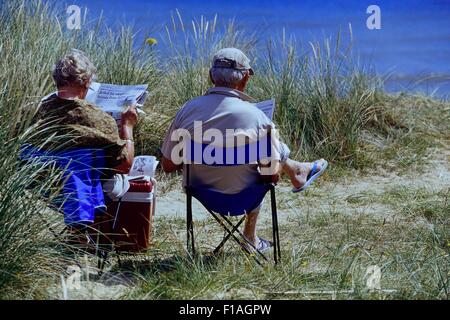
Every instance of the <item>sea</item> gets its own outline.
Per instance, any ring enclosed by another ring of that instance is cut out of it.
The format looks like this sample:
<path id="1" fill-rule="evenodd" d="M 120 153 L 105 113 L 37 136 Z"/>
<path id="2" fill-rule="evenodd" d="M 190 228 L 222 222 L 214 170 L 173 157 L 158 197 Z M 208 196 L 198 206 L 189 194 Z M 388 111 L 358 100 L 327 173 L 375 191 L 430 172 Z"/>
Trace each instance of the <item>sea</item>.
<path id="1" fill-rule="evenodd" d="M 447 99 L 450 95 L 450 0 L 279 0 L 247 0 L 243 1 L 221 0 L 86 0 L 70 0 L 63 3 L 69 5 L 78 5 L 83 11 L 87 9 L 88 19 L 94 20 L 101 14 L 106 24 L 113 29 L 125 24 L 133 26 L 137 37 L 154 37 L 157 41 L 163 36 L 165 25 L 171 24 L 171 17 L 178 11 L 185 22 L 204 19 L 212 20 L 217 13 L 218 25 L 225 25 L 232 20 L 245 32 L 257 34 L 258 44 L 262 50 L 270 38 L 279 39 L 283 36 L 293 38 L 304 44 L 326 38 L 336 39 L 339 29 L 344 38 L 350 36 L 349 25 L 351 25 L 353 44 L 353 52 L 360 64 L 369 65 L 378 73 L 386 77 L 386 90 L 393 92 L 400 91 L 419 92 Z M 163 52 L 166 50 L 164 41 L 158 41 L 158 49 Z"/>

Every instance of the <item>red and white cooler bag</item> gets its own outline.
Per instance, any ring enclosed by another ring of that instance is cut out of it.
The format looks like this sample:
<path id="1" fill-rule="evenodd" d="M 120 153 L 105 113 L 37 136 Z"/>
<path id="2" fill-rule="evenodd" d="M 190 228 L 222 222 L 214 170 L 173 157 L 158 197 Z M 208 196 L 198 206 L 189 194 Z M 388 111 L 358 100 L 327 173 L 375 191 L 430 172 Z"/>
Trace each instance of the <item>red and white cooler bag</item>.
<path id="1" fill-rule="evenodd" d="M 112 201 L 107 204 L 107 213 L 97 219 L 95 226 L 100 236 L 97 238 L 100 245 L 109 244 L 113 244 L 116 251 L 137 252 L 147 249 L 150 245 L 152 238 L 152 231 L 153 219 L 155 208 L 155 191 L 156 181 L 148 176 L 144 176 L 137 179 L 129 180 L 130 187 L 126 193 L 121 197 Z"/>

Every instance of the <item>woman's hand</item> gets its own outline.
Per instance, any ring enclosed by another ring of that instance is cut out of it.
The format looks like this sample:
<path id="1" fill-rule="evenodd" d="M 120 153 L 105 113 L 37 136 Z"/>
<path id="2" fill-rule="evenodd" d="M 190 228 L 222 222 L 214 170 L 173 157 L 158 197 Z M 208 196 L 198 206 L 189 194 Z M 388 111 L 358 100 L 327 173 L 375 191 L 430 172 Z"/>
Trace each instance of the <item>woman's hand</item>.
<path id="1" fill-rule="evenodd" d="M 120 138 L 126 141 L 125 147 L 127 150 L 127 158 L 123 160 L 122 164 L 115 168 L 120 172 L 124 173 L 128 173 L 131 167 L 134 157 L 135 149 L 134 151 L 133 129 L 137 122 L 137 113 L 136 109 L 134 105 L 128 107 L 122 112 L 121 117 L 121 124 L 119 128 L 119 134 Z"/>
<path id="2" fill-rule="evenodd" d="M 121 125 L 124 126 L 133 128 L 136 125 L 138 117 L 137 113 L 136 108 L 133 104 L 132 106 L 129 106 L 122 112 L 121 117 Z"/>

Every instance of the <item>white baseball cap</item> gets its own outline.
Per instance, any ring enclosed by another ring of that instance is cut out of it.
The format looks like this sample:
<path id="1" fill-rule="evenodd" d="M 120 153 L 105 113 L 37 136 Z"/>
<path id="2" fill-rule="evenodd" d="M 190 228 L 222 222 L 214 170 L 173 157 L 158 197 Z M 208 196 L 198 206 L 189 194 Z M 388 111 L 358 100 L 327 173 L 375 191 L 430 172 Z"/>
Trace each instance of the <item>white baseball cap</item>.
<path id="1" fill-rule="evenodd" d="M 249 70 L 251 76 L 254 72 L 250 65 L 250 59 L 240 50 L 236 48 L 223 48 L 214 55 L 213 60 L 212 67 L 219 68 L 228 68 L 238 70 Z"/>

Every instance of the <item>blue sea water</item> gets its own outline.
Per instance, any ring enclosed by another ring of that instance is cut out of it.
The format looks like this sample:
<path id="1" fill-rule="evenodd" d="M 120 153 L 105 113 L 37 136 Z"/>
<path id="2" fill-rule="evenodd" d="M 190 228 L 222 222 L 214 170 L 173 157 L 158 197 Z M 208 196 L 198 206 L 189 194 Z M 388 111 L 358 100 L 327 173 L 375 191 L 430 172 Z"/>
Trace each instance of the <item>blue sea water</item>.
<path id="1" fill-rule="evenodd" d="M 450 0 L 305 0 L 283 0 L 279 1 L 267 0 L 228 1 L 220 0 L 166 0 L 162 1 L 150 0 L 69 0 L 70 4 L 75 4 L 88 9 L 90 18 L 95 18 L 102 12 L 106 23 L 113 28 L 125 23 L 134 25 L 142 37 L 150 35 L 158 38 L 164 24 L 169 24 L 171 15 L 177 8 L 181 13 L 184 20 L 199 19 L 202 15 L 211 20 L 217 12 L 220 23 L 224 24 L 231 19 L 250 33 L 258 30 L 261 46 L 267 37 L 280 37 L 284 28 L 287 34 L 292 36 L 304 43 L 314 40 L 319 40 L 326 36 L 335 37 L 340 27 L 346 33 L 350 22 L 352 26 L 354 43 L 354 50 L 365 64 L 369 63 L 381 74 L 390 74 L 390 80 L 386 83 L 389 91 L 405 90 L 431 93 L 436 89 L 439 96 L 450 96 Z M 377 4 L 381 10 L 381 30 L 369 30 L 366 25 L 366 21 L 370 14 L 366 13 L 367 6 Z"/>

